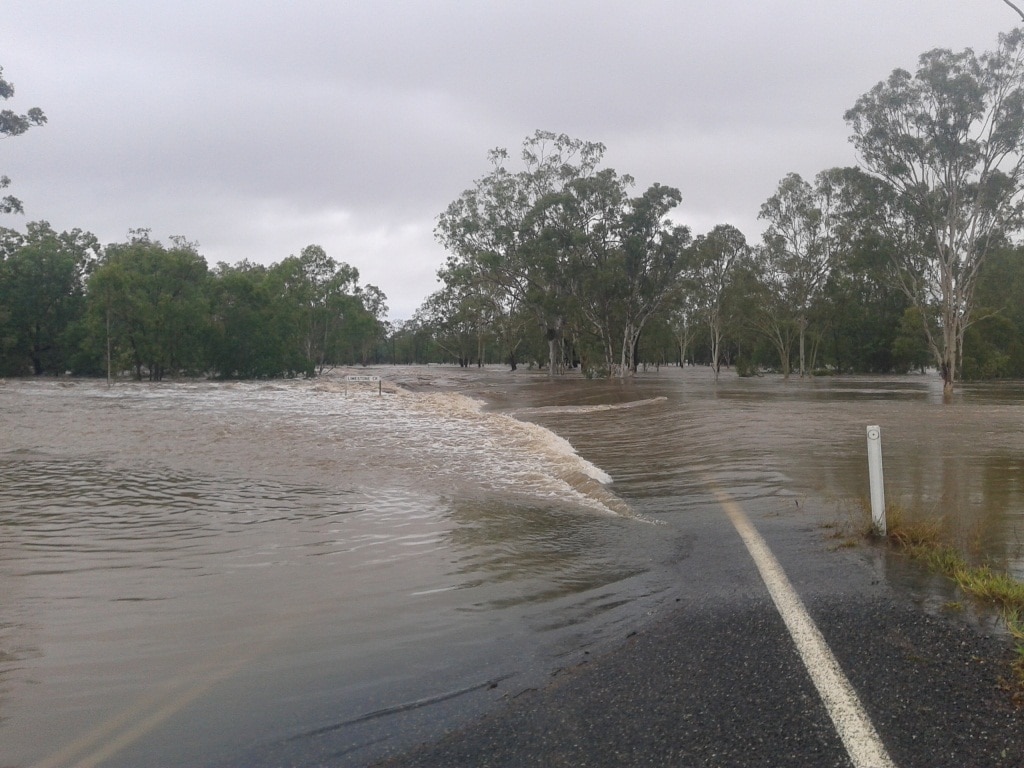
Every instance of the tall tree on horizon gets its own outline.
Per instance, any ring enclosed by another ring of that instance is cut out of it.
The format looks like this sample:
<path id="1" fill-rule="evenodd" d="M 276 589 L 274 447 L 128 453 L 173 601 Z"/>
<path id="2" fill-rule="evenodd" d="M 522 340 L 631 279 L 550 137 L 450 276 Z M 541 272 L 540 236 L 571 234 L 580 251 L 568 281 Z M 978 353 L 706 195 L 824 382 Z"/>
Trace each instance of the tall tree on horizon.
<path id="1" fill-rule="evenodd" d="M 549 375 L 555 375 L 566 355 L 562 340 L 584 327 L 599 340 L 609 374 L 616 369 L 624 376 L 636 369 L 636 349 L 644 327 L 671 294 L 678 289 L 690 230 L 669 220 L 666 215 L 680 202 L 680 190 L 655 183 L 637 197 L 627 195 L 634 178 L 600 166 L 605 146 L 539 130 L 523 142 L 519 171 L 507 170 L 508 151 L 500 148 L 489 153 L 493 169 L 443 211 L 434 235 L 451 253 L 439 277 L 468 276 L 489 295 L 504 295 L 499 304 L 531 312 L 547 341 Z"/>
<path id="2" fill-rule="evenodd" d="M 708 326 L 711 355 L 711 363 L 715 380 L 720 378 L 721 352 L 725 321 L 725 304 L 727 295 L 732 282 L 734 269 L 737 264 L 749 258 L 751 250 L 743 234 L 734 226 L 723 224 L 715 226 L 708 234 L 698 236 L 693 246 L 696 259 L 694 270 L 695 293 L 698 298 L 700 310 Z"/>
<path id="3" fill-rule="evenodd" d="M 999 37 L 998 50 L 977 55 L 970 49 L 957 53 L 942 48 L 923 53 L 915 74 L 899 68 L 858 100 L 845 116 L 853 131 L 851 139 L 865 168 L 891 190 L 909 227 L 927 233 L 921 254 L 894 253 L 902 287 L 923 318 L 938 316 L 938 330 L 926 323 L 923 329 L 942 377 L 945 399 L 950 399 L 962 360 L 965 333 L 974 319 L 974 294 L 979 272 L 989 253 L 1024 221 L 1024 31 L 1019 29 Z"/>
<path id="4" fill-rule="evenodd" d="M 806 340 L 812 306 L 821 292 L 835 260 L 836 242 L 832 187 L 828 173 L 819 174 L 813 185 L 803 180 L 798 173 L 790 173 L 780 181 L 777 191 L 762 205 L 759 218 L 768 221 L 762 254 L 766 261 L 767 272 L 784 305 L 788 307 L 796 326 L 799 346 L 799 373 L 802 378 L 807 372 Z"/>
<path id="5" fill-rule="evenodd" d="M 546 335 L 549 351 L 549 372 L 552 377 L 561 364 L 560 348 L 572 297 L 567 274 L 571 243 L 559 236 L 565 222 L 556 218 L 565 208 L 559 204 L 568 185 L 593 176 L 606 150 L 604 145 L 539 130 L 523 141 L 519 170 L 508 170 L 509 152 L 501 147 L 489 152 L 491 171 L 466 190 L 440 214 L 434 237 L 450 252 L 446 269 L 454 274 L 467 263 L 479 278 L 507 296 L 509 303 L 517 303 L 531 311 Z"/>

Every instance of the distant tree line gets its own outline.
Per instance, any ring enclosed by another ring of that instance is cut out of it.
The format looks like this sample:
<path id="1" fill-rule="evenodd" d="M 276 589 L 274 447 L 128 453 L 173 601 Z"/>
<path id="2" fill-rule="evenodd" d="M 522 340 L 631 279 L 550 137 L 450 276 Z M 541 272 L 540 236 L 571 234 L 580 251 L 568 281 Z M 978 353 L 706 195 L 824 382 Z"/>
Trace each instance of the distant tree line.
<path id="1" fill-rule="evenodd" d="M 679 190 L 657 184 L 631 197 L 632 178 L 601 166 L 604 146 L 540 130 L 525 140 L 515 168 L 502 148 L 490 153 L 491 170 L 442 212 L 435 234 L 450 255 L 439 275 L 444 287 L 431 295 L 402 333 L 425 336 L 459 363 L 504 358 L 514 369 L 520 360 L 536 361 L 552 371 L 579 364 L 587 375 L 627 375 L 643 362 L 705 362 L 718 374 L 721 364 L 736 364 L 741 372 L 895 372 L 930 366 L 940 371 L 947 396 L 958 378 L 1024 377 L 1022 250 L 1014 242 L 1024 221 L 1024 38 L 1020 30 L 1000 36 L 997 51 L 979 54 L 938 49 L 921 55 L 917 73 L 897 69 L 845 114 L 862 167 L 828 169 L 809 181 L 794 173 L 786 176 L 759 211 L 766 228 L 761 242 L 750 244 L 736 228 L 724 223 L 698 238 L 666 217 L 680 201 Z"/>
<path id="2" fill-rule="evenodd" d="M 374 285 L 361 286 L 356 268 L 329 257 L 321 247 L 313 244 L 275 264 L 264 266 L 244 261 L 233 266 L 221 263 L 211 270 L 195 244 L 174 236 L 167 246 L 150 238 L 149 230 L 132 230 L 127 241 L 102 247 L 94 235 L 79 229 L 57 233 L 45 220 L 27 224 L 25 232 L 0 227 L 0 375 L 124 375 L 158 381 L 167 376 L 211 376 L 223 378 L 264 378 L 301 375 L 311 376 L 333 365 L 382 362 L 388 336 L 386 296 Z M 0 138 L 17 136 L 47 122 L 39 107 L 20 114 L 8 109 L 0 110 Z M 0 214 L 22 213 L 22 201 L 8 194 L 0 199 Z M 15 93 L 0 67 L 0 101 L 10 99 Z M 8 177 L 0 175 L 0 191 L 11 185 Z"/>
<path id="3" fill-rule="evenodd" d="M 861 167 L 825 169 L 810 180 L 788 173 L 759 210 L 765 233 L 755 244 L 726 222 L 698 236 L 668 216 L 682 202 L 679 189 L 655 184 L 635 194 L 633 178 L 602 165 L 605 146 L 541 130 L 526 139 L 515 161 L 504 148 L 489 153 L 490 170 L 441 212 L 434 234 L 449 254 L 435 290 L 408 322 L 388 324 L 385 295 L 373 286 L 359 286 L 357 271 L 312 245 L 270 267 L 244 262 L 209 268 L 195 245 L 176 237 L 166 246 L 135 230 L 126 242 L 102 246 L 87 231 L 55 232 L 44 221 L 0 231 L 0 374 L 124 374 L 158 380 L 169 375 L 207 375 L 229 379 L 313 375 L 337 364 L 441 362 L 543 366 L 553 375 L 570 367 L 590 376 L 626 376 L 646 365 L 705 363 L 717 377 L 723 364 L 747 376 L 766 370 L 797 374 L 939 370 L 948 395 L 957 379 L 1024 378 L 1024 249 L 1016 242 L 1024 223 L 1024 33 L 1002 34 L 994 52 L 933 50 L 922 55 L 916 73 L 898 69 L 860 98 L 846 115 Z M 0 133 L 13 136 L 46 119 L 33 109 L 24 116 L 4 111 Z M 20 211 L 20 201 L 7 197 L 0 210 Z M 0 76 L 0 98 L 14 93 Z"/>
<path id="4" fill-rule="evenodd" d="M 872 229 L 845 222 L 838 233 L 844 238 L 830 254 L 825 268 L 800 260 L 782 244 L 777 228 L 769 225 L 765 242 L 751 246 L 737 228 L 724 224 L 694 238 L 680 250 L 677 275 L 664 283 L 673 286 L 633 342 L 629 367 L 622 366 L 622 346 L 608 350 L 605 339 L 625 340 L 614 328 L 626 328 L 611 290 L 603 296 L 610 307 L 603 317 L 613 332 L 602 332 L 578 304 L 584 297 L 571 290 L 564 293 L 562 330 L 551 355 L 551 336 L 533 311 L 515 298 L 499 304 L 479 273 L 461 272 L 461 283 L 449 267 L 441 271 L 446 280 L 410 320 L 394 328 L 388 357 L 400 363 L 523 364 L 548 368 L 553 358 L 559 370 L 572 368 L 588 376 L 618 375 L 649 366 L 687 364 L 708 366 L 710 376 L 727 366 L 745 376 L 769 371 L 783 374 L 900 373 L 939 368 L 926 329 L 937 335 L 941 332 L 937 308 L 920 309 L 902 289 L 893 259 L 900 245 Z M 973 300 L 973 319 L 965 331 L 960 375 L 962 379 L 1024 378 L 1024 248 L 1007 240 L 992 248 L 978 274 Z M 840 169 L 822 174 L 812 184 L 791 173 L 775 197 L 827 188 L 833 194 L 837 183 L 874 185 L 860 170 Z M 592 286 L 601 282 L 602 274 L 592 265 L 586 278 Z M 804 209 L 811 222 L 823 215 L 818 205 Z M 602 295 L 588 294 L 585 299 L 599 305 Z"/>
<path id="5" fill-rule="evenodd" d="M 157 381 L 169 376 L 206 376 L 249 379 L 316 374 L 333 365 L 381 363 L 388 330 L 385 294 L 372 285 L 360 286 L 357 269 L 328 257 L 322 248 L 313 244 L 269 267 L 246 262 L 209 268 L 194 244 L 173 236 L 168 246 L 151 239 L 147 230 L 134 230 L 126 242 L 101 246 L 93 235 L 79 230 L 57 233 L 45 222 L 34 222 L 22 233 L 9 229 L 0 230 L 0 375 L 122 375 Z"/>

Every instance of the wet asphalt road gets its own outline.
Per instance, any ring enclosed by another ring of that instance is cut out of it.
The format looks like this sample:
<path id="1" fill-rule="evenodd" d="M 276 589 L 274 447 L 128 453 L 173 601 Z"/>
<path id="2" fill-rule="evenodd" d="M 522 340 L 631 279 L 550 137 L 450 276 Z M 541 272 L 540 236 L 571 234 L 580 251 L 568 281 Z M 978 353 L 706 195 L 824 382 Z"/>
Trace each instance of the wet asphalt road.
<path id="1" fill-rule="evenodd" d="M 680 592 L 672 611 L 601 651 L 582 651 L 578 664 L 555 672 L 548 684 L 524 689 L 507 680 L 503 703 L 446 734 L 424 735 L 424 743 L 378 764 L 391 767 L 408 766 L 853 766 L 852 762 L 748 553 L 724 517 L 711 512 L 691 523 L 694 545 L 677 564 Z M 963 611 L 929 609 L 896 571 L 917 569 L 869 545 L 837 550 L 820 528 L 750 505 L 746 510 L 781 564 L 860 699 L 894 764 L 903 768 L 1024 767 L 1024 709 L 1016 708 L 1004 684 L 1012 657 L 1012 645 L 1003 634 L 972 621 Z M 335 764 L 324 754 L 322 765 Z"/>

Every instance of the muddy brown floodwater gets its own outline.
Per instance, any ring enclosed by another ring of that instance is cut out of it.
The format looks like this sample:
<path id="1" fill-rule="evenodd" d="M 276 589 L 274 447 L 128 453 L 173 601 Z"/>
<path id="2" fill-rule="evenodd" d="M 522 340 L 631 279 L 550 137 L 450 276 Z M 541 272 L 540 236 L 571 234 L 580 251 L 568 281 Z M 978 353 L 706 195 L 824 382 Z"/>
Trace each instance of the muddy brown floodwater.
<path id="1" fill-rule="evenodd" d="M 865 426 L 881 425 L 887 499 L 919 517 L 944 516 L 967 551 L 1024 575 L 1024 386 L 1013 384 L 965 386 L 950 406 L 941 403 L 941 382 L 931 377 L 800 379 L 712 377 L 706 368 L 652 370 L 631 381 L 548 380 L 536 372 L 400 366 L 373 370 L 385 379 L 384 392 L 345 383 L 340 372 L 312 382 L 117 384 L 90 381 L 10 380 L 0 385 L 0 764 L 8 766 L 257 764 L 287 740 L 325 736 L 345 745 L 332 759 L 355 766 L 415 735 L 455 700 L 485 696 L 498 680 L 545 669 L 672 600 L 671 563 L 686 555 L 688 515 L 713 504 L 709 481 L 739 500 L 773 498 L 796 523 L 817 525 L 860 519 L 867 493 Z"/>

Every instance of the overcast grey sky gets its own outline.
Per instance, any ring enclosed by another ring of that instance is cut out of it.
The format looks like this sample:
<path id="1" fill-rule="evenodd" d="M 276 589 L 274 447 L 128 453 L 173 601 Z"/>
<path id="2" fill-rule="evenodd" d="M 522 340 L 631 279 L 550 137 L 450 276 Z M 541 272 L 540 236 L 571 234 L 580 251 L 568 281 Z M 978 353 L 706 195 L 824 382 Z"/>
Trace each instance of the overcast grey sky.
<path id="1" fill-rule="evenodd" d="M 681 188 L 683 201 L 673 218 L 700 233 L 730 222 L 755 241 L 761 236 L 756 212 L 784 175 L 794 170 L 809 179 L 824 168 L 855 163 L 843 114 L 865 92 L 899 66 L 913 71 L 919 54 L 933 48 L 989 50 L 1020 20 L 1002 0 L 660 0 L 476 1 L 183 0 L 161 4 L 140 0 L 4 0 L 0 29 L 0 65 L 17 94 L 3 106 L 21 112 L 38 105 L 50 124 L 0 144 L 0 172 L 13 178 L 9 192 L 21 198 L 27 214 L 0 218 L 5 227 L 45 218 L 58 230 L 76 227 L 94 232 L 103 243 L 125 241 L 129 228 L 149 228 L 157 240 L 180 234 L 196 242 L 208 262 L 277 262 L 314 242 L 387 293 L 393 319 L 408 318 L 435 284 L 445 253 L 432 237 L 437 215 L 487 169 L 486 152 L 501 145 L 516 153 L 524 137 L 542 128 L 606 144 L 606 165 L 635 176 L 639 190 L 656 181 Z"/>

